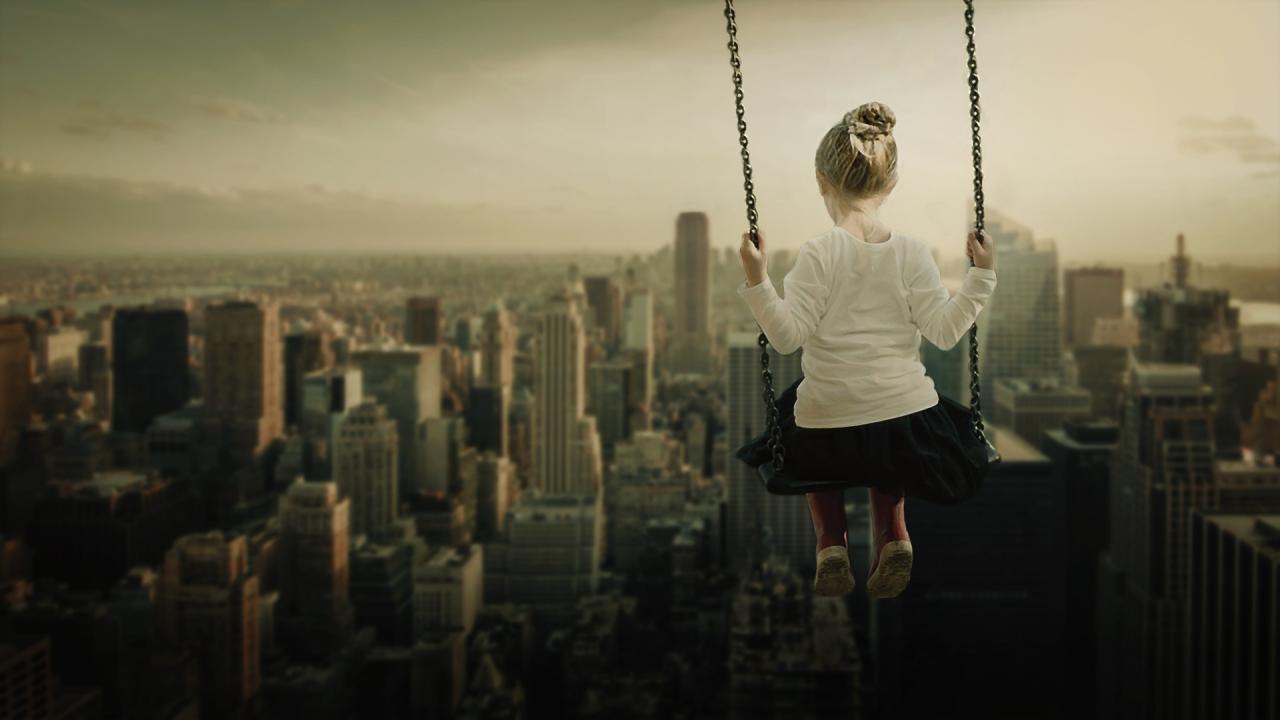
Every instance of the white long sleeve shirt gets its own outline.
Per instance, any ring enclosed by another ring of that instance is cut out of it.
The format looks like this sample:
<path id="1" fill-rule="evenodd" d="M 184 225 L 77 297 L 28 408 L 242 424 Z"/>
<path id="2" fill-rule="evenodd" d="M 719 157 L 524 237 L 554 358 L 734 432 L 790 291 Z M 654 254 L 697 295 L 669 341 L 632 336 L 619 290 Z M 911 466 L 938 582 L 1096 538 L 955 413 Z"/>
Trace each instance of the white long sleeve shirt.
<path id="1" fill-rule="evenodd" d="M 869 243 L 836 226 L 803 244 L 782 283 L 786 299 L 779 297 L 770 279 L 749 287 L 745 281 L 737 288 L 775 351 L 788 355 L 803 347 L 801 365 L 804 377 L 797 389 L 794 418 L 799 427 L 818 428 L 856 426 L 898 417 L 934 406 L 939 397 L 919 358 L 921 335 L 943 350 L 954 346 L 967 332 L 996 286 L 995 271 L 970 266 L 960 290 L 952 296 L 942 284 L 937 265 L 923 241 L 895 232 L 883 243 Z"/>

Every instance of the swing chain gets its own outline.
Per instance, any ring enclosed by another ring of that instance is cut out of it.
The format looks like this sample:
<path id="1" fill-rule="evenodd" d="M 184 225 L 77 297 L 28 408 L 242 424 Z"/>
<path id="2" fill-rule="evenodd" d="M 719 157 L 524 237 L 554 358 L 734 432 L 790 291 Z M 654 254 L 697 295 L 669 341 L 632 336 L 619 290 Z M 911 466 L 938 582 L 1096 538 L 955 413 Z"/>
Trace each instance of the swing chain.
<path id="1" fill-rule="evenodd" d="M 737 30 L 735 13 L 732 0 L 726 0 L 724 13 L 729 38 L 727 46 L 730 52 L 730 63 L 733 69 L 734 95 L 743 171 L 747 218 L 752 242 L 759 247 L 758 218 L 749 152 L 742 83 L 741 63 L 736 35 Z M 769 367 L 768 339 L 762 330 L 757 339 L 761 352 L 761 375 L 764 387 L 762 394 L 766 407 L 766 426 L 774 471 L 782 472 L 785 460 L 785 449 L 782 442 L 772 374 Z M 763 282 L 770 282 L 767 276 Z"/>
<path id="2" fill-rule="evenodd" d="M 965 0 L 965 33 L 967 37 L 967 59 L 972 141 L 972 146 L 975 229 L 980 239 L 984 236 L 984 202 L 981 143 L 980 138 L 980 114 L 977 67 L 975 51 L 973 19 L 974 15 L 973 0 Z M 975 433 L 980 441 L 987 442 L 981 408 L 978 336 L 978 330 L 976 320 L 969 330 L 970 400 L 970 407 Z M 970 266 L 974 264 L 973 258 L 970 258 Z"/>

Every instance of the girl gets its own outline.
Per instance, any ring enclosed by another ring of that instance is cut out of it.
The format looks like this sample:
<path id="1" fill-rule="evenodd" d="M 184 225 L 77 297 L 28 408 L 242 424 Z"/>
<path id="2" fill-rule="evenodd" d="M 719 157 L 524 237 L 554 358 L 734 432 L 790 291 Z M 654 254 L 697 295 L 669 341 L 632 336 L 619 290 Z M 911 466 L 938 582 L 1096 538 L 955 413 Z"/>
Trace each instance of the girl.
<path id="1" fill-rule="evenodd" d="M 921 335 L 943 350 L 954 346 L 973 323 L 996 286 L 993 243 L 970 232 L 966 252 L 973 262 L 958 293 L 951 297 L 940 281 L 939 269 L 923 241 L 890 229 L 879 217 L 879 208 L 897 183 L 897 147 L 892 131 L 897 119 L 887 106 L 872 101 L 852 111 L 826 133 L 816 152 L 816 184 L 835 227 L 801 244 L 794 265 L 784 279 L 785 300 L 779 297 L 766 272 L 766 241 L 760 232 L 758 249 L 744 233 L 740 253 L 747 279 L 738 289 L 775 351 L 787 355 L 802 347 L 802 378 L 785 391 L 778 404 L 780 420 L 794 408 L 783 436 L 788 472 L 850 475 L 848 485 L 869 487 L 874 543 L 866 591 L 874 598 L 896 597 L 911 577 L 912 549 L 905 525 L 904 496 L 932 499 L 927 489 L 944 483 L 962 458 L 961 441 L 918 357 Z M 854 587 L 848 552 L 842 489 L 806 494 L 817 539 L 816 594 L 842 595 Z M 760 438 L 738 451 L 744 460 L 753 448 L 759 456 Z"/>

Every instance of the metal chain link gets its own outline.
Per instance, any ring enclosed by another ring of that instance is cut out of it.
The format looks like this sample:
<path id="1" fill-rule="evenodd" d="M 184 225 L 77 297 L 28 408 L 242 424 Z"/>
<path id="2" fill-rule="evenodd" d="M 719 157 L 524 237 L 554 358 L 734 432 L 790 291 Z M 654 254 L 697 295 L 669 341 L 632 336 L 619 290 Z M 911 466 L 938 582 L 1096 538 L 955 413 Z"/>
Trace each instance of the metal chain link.
<path id="1" fill-rule="evenodd" d="M 737 30 L 735 13 L 732 0 L 726 0 L 724 13 L 729 40 L 727 46 L 730 52 L 730 63 L 733 69 L 734 95 L 742 163 L 746 204 L 746 212 L 751 240 L 758 248 L 759 244 L 758 215 L 749 153 L 742 84 L 741 63 L 736 35 Z M 766 407 L 766 425 L 773 469 L 781 473 L 785 463 L 785 449 L 782 443 L 772 376 L 769 366 L 768 340 L 762 329 L 756 341 L 761 349 L 761 373 L 764 389 L 762 394 Z"/>
<path id="2" fill-rule="evenodd" d="M 973 0 L 965 0 L 965 33 L 967 37 L 967 59 L 972 141 L 972 146 L 975 229 L 979 238 L 984 237 L 984 202 L 981 143 L 980 136 L 980 112 L 977 67 L 975 51 L 973 19 L 974 15 Z M 973 426 L 980 441 L 987 442 L 981 408 L 981 397 L 978 340 L 978 329 L 976 321 L 969 329 L 970 403 Z M 970 266 L 974 264 L 973 258 L 970 258 Z"/>

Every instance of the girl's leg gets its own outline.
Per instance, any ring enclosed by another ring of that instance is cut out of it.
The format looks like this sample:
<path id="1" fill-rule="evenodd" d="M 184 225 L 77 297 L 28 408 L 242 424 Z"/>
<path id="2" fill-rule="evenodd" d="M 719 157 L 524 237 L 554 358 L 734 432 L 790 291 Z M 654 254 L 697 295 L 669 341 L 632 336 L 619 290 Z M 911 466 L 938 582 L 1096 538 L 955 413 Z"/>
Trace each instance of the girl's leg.
<path id="1" fill-rule="evenodd" d="M 883 598 L 894 597 L 901 593 L 909 582 L 913 556 L 913 551 L 905 523 L 905 496 L 885 493 L 871 487 L 868 488 L 871 510 L 873 538 L 872 565 L 868 576 L 867 591 L 872 597 Z"/>
<path id="2" fill-rule="evenodd" d="M 824 548 L 835 545 L 847 547 L 847 536 L 846 517 L 843 499 L 843 489 L 838 488 L 806 494 L 817 541 L 817 552 Z"/>
<path id="3" fill-rule="evenodd" d="M 817 539 L 817 551 L 814 593 L 825 596 L 837 596 L 846 594 L 853 589 L 854 583 L 847 547 L 847 531 L 842 489 L 836 489 L 806 494 Z"/>

